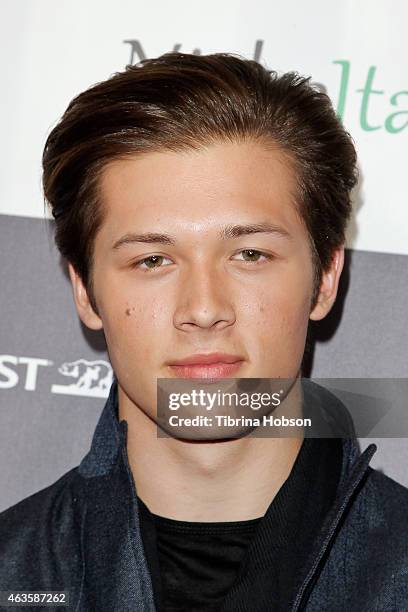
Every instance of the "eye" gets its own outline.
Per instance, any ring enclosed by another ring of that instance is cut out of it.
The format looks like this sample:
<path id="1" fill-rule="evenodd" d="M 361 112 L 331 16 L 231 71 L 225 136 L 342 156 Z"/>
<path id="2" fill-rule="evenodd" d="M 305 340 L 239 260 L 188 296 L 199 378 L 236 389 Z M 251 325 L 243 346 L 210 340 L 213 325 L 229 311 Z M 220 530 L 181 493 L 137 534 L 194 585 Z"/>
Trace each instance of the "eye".
<path id="1" fill-rule="evenodd" d="M 167 259 L 171 263 L 173 262 L 169 259 L 161 255 L 152 255 L 137 261 L 132 264 L 132 268 L 139 268 L 142 270 L 147 271 L 159 268 L 164 266 L 163 262 Z M 253 249 L 244 249 L 237 254 L 243 254 L 243 261 L 256 264 L 262 257 L 267 260 L 273 259 L 272 255 Z"/>
<path id="2" fill-rule="evenodd" d="M 254 249 L 245 249 L 241 251 L 240 250 L 239 254 L 244 254 L 244 261 L 255 263 L 257 263 L 258 262 L 260 257 L 263 257 L 269 260 L 273 258 L 273 256 Z"/>
<path id="3" fill-rule="evenodd" d="M 171 262 L 171 260 L 160 255 L 152 255 L 141 260 L 134 262 L 132 265 L 133 268 L 139 268 L 143 270 L 151 270 L 156 268 L 163 267 L 162 264 L 165 259 Z"/>

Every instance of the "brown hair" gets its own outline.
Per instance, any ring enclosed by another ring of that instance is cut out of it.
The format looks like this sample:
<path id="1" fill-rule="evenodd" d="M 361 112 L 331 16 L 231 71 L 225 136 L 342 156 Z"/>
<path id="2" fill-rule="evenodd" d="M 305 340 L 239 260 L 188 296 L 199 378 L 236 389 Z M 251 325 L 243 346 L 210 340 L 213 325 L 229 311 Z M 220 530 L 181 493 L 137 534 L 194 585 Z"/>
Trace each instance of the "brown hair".
<path id="1" fill-rule="evenodd" d="M 276 144 L 289 154 L 295 163 L 298 187 L 298 210 L 309 233 L 314 270 L 313 306 L 318 295 L 322 271 L 329 267 L 334 249 L 344 243 L 346 226 L 351 212 L 350 193 L 357 181 L 356 152 L 351 138 L 336 115 L 328 96 L 311 85 L 310 79 L 293 72 L 278 75 L 252 60 L 246 60 L 234 54 L 220 53 L 200 56 L 171 52 L 154 59 L 144 60 L 81 93 L 72 100 L 61 119 L 51 132 L 46 142 L 43 155 L 43 182 L 45 199 L 51 208 L 56 227 L 55 242 L 62 255 L 73 265 L 87 289 L 93 307 L 98 313 L 93 293 L 92 274 L 94 239 L 103 221 L 103 208 L 99 202 L 98 185 L 101 172 L 107 163 L 117 158 L 142 152 L 164 150 L 179 151 L 202 146 L 215 141 L 252 139 Z"/>

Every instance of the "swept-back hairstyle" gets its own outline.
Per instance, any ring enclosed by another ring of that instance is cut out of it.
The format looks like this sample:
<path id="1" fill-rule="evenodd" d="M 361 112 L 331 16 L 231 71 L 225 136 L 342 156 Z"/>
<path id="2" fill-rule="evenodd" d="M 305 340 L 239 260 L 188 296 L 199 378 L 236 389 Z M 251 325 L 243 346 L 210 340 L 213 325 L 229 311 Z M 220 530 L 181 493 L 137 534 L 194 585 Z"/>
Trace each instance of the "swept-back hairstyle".
<path id="1" fill-rule="evenodd" d="M 43 155 L 43 183 L 45 199 L 55 220 L 55 242 L 62 255 L 73 265 L 87 289 L 92 305 L 97 313 L 92 280 L 94 239 L 104 219 L 104 209 L 98 188 L 101 173 L 108 162 L 118 158 L 148 152 L 196 149 L 214 142 L 250 139 L 279 147 L 292 157 L 297 181 L 296 206 L 309 234 L 314 271 L 313 306 L 317 297 L 322 273 L 330 264 L 334 249 L 344 243 L 346 226 L 351 212 L 350 193 L 357 181 L 356 152 L 351 138 L 336 115 L 328 96 L 313 86 L 309 79 L 293 72 L 280 75 L 251 60 L 246 60 L 235 54 L 219 53 L 202 56 L 171 52 L 154 59 L 145 60 L 84 91 L 72 100 L 61 119 L 48 136 Z"/>

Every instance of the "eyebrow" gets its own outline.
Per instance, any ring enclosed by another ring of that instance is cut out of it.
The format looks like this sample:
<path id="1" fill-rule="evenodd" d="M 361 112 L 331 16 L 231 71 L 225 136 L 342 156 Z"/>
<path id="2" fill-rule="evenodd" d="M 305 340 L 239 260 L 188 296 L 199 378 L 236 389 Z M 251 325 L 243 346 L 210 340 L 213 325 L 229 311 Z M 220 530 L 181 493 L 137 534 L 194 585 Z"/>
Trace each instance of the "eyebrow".
<path id="1" fill-rule="evenodd" d="M 292 239 L 291 235 L 287 230 L 280 226 L 266 222 L 261 223 L 242 225 L 228 225 L 221 229 L 219 233 L 219 238 L 224 240 L 232 238 L 237 238 L 245 235 L 249 235 L 257 233 L 264 233 L 276 235 L 288 239 Z M 127 233 L 115 242 L 112 248 L 116 250 L 123 246 L 138 243 L 157 243 L 162 244 L 175 245 L 177 241 L 176 237 L 171 235 L 159 233 L 148 232 L 143 234 Z"/>

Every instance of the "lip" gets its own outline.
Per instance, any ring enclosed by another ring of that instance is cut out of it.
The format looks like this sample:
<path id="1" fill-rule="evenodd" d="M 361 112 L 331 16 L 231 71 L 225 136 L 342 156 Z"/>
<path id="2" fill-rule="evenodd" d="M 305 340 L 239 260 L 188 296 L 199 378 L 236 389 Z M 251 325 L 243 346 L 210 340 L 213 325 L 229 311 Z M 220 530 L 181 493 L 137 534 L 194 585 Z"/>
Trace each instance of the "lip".
<path id="1" fill-rule="evenodd" d="M 243 360 L 243 357 L 236 355 L 225 353 L 217 352 L 212 353 L 202 354 L 195 354 L 187 357 L 180 360 L 175 360 L 168 363 L 173 366 L 189 365 L 210 365 L 218 363 L 231 364 L 238 362 Z"/>
<path id="2" fill-rule="evenodd" d="M 218 352 L 209 354 L 197 354 L 189 356 L 181 360 L 175 360 L 168 364 L 172 371 L 182 378 L 198 378 L 210 380 L 213 379 L 225 378 L 234 375 L 242 367 L 244 360 L 241 356 Z"/>

